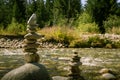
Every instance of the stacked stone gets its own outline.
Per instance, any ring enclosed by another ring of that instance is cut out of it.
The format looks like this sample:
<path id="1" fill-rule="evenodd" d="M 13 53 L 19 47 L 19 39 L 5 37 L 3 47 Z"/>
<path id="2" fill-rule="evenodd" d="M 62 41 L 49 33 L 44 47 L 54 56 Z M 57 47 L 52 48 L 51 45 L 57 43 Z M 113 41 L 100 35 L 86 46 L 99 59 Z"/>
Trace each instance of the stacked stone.
<path id="1" fill-rule="evenodd" d="M 37 49 L 39 45 L 37 42 L 37 38 L 38 40 L 41 36 L 42 35 L 38 35 L 36 32 L 36 27 L 37 25 L 35 19 L 36 21 L 36 15 L 34 14 L 33 14 L 31 19 L 30 17 L 30 20 L 28 21 L 27 32 L 29 33 L 24 36 L 25 40 L 24 51 L 26 54 L 25 53 L 25 58 L 26 62 L 30 63 L 31 61 L 31 63 L 36 62 L 40 61 L 39 60 L 39 55 L 35 52 L 37 52 Z"/>
<path id="2" fill-rule="evenodd" d="M 77 52 L 74 52 L 74 55 L 72 59 L 71 64 L 70 73 L 67 75 L 71 78 L 68 80 L 84 80 L 84 79 L 81 75 L 81 70 L 79 68 L 80 64 L 81 66 L 82 64 L 80 61 L 80 57 L 79 57 Z"/>
<path id="3" fill-rule="evenodd" d="M 49 75 L 47 71 L 47 70 L 44 65 L 38 63 L 39 59 L 39 55 L 35 52 L 37 52 L 37 47 L 40 45 L 37 43 L 37 39 L 41 37 L 41 36 L 36 33 L 36 29 L 35 29 L 37 25 L 36 24 L 36 16 L 34 13 L 30 18 L 28 22 L 28 26 L 27 28 L 28 34 L 27 34 L 23 37 L 25 37 L 25 42 L 26 44 L 24 46 L 24 51 L 26 52 L 25 56 L 25 60 L 28 62 L 22 66 L 19 67 L 9 72 L 4 76 L 3 77 L 1 80 L 52 80 L 52 79 Z"/>

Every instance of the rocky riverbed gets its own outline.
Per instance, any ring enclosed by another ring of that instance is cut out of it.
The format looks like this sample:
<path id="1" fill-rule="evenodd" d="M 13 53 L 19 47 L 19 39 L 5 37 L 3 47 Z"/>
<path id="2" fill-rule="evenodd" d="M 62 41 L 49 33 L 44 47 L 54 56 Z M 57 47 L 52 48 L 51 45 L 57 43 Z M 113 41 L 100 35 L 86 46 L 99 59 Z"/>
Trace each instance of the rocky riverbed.
<path id="1" fill-rule="evenodd" d="M 16 37 L 18 38 L 14 37 L 1 37 L 0 40 L 0 48 L 22 48 L 24 44 L 24 37 L 19 37 L 21 38 Z M 57 47 L 61 48 L 60 47 L 64 48 L 65 46 L 63 44 L 59 43 L 55 43 L 41 42 L 39 39 L 38 43 L 40 44 L 39 47 L 46 48 L 59 48 Z"/>

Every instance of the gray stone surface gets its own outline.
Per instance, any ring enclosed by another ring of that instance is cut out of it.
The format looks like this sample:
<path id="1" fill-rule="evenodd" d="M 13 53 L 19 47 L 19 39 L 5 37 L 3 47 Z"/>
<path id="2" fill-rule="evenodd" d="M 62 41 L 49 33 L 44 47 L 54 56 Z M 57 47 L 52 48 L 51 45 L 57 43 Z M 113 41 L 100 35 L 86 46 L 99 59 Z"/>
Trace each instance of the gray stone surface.
<path id="1" fill-rule="evenodd" d="M 69 78 L 68 77 L 56 76 L 51 77 L 54 79 L 52 80 L 69 80 Z"/>
<path id="2" fill-rule="evenodd" d="M 46 69 L 42 64 L 34 63 L 26 63 L 26 64 L 22 66 L 7 73 L 1 80 L 52 80 L 52 79 L 49 75 Z"/>
<path id="3" fill-rule="evenodd" d="M 36 14 L 34 12 L 31 17 L 29 19 L 27 23 L 29 25 L 35 25 L 36 23 Z"/>

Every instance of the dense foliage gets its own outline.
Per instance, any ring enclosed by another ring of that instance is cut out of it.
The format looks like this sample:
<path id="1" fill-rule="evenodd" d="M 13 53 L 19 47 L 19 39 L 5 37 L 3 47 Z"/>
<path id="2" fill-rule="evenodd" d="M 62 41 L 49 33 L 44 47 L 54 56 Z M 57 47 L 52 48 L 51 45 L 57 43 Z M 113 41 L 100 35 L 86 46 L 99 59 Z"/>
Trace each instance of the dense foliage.
<path id="1" fill-rule="evenodd" d="M 3 31 L 7 29 L 8 32 L 9 30 L 9 25 L 14 26 L 13 24 L 15 23 L 19 26 L 22 24 L 24 28 L 20 28 L 24 30 L 26 26 L 26 23 L 28 19 L 31 15 L 32 13 L 36 13 L 37 15 L 37 20 L 40 28 L 42 28 L 48 26 L 60 26 L 73 27 L 82 32 L 96 33 L 100 32 L 102 33 L 109 32 L 107 29 L 112 26 L 112 27 L 117 24 L 119 20 L 120 12 L 120 4 L 116 1 L 118 0 L 87 0 L 86 5 L 83 7 L 81 3 L 81 0 L 0 0 L 0 29 L 3 29 L 0 31 Z M 114 18 L 117 20 L 114 20 L 114 25 L 112 25 L 111 20 L 112 19 L 111 16 L 115 16 L 118 18 Z M 117 28 L 119 28 L 119 24 L 117 26 Z M 111 24 L 110 26 L 108 25 Z M 12 32 L 11 30 L 10 32 Z"/>
<path id="2" fill-rule="evenodd" d="M 98 25 L 101 32 L 101 33 L 105 33 L 105 29 L 103 25 L 103 21 L 105 21 L 109 16 L 109 15 L 113 14 L 111 15 L 116 14 L 117 6 L 117 0 L 88 0 L 87 3 L 86 7 L 86 11 L 91 15 L 93 19 Z"/>

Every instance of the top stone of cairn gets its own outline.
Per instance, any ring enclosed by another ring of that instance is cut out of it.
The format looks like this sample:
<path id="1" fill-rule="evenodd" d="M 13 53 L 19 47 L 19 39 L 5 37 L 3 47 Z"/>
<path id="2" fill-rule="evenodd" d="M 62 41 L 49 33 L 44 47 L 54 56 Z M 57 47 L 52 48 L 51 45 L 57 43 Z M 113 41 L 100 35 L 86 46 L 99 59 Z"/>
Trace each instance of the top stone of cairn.
<path id="1" fill-rule="evenodd" d="M 36 14 L 34 12 L 31 17 L 29 19 L 27 23 L 27 24 L 32 26 L 33 24 L 33 26 L 36 25 L 37 25 L 36 22 Z"/>

